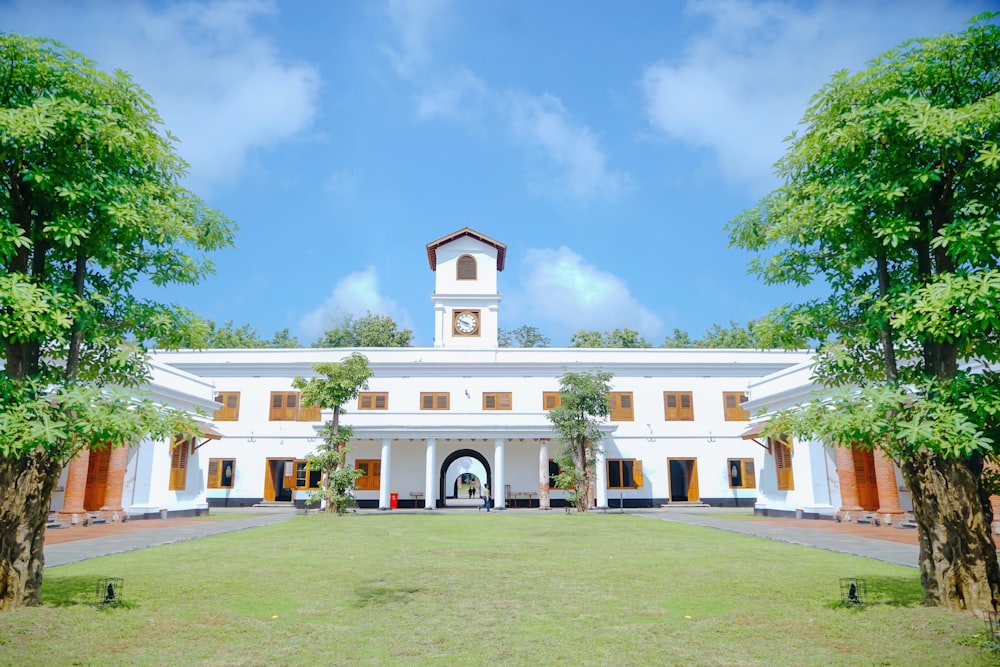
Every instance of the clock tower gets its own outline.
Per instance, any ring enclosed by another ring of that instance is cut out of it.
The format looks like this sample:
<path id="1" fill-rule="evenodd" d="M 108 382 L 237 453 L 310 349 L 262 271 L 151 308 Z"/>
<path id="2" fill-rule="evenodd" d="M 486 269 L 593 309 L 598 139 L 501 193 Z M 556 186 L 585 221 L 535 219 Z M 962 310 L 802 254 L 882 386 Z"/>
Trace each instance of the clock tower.
<path id="1" fill-rule="evenodd" d="M 504 269 L 506 245 L 468 228 L 465 228 L 427 244 L 427 253 L 431 270 L 435 272 L 435 290 L 431 297 L 434 307 L 435 327 L 434 346 L 453 348 L 489 348 L 498 346 L 498 307 L 501 297 L 498 292 L 497 274 Z"/>

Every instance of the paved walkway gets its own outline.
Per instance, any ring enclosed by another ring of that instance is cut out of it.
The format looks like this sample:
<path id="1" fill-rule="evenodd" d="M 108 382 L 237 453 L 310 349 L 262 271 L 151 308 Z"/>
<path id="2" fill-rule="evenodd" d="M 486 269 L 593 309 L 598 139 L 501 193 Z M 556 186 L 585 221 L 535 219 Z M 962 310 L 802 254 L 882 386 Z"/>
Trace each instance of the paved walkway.
<path id="1" fill-rule="evenodd" d="M 749 509 L 696 508 L 678 508 L 642 510 L 625 510 L 630 514 L 658 520 L 672 521 L 839 552 L 916 568 L 918 557 L 916 530 L 835 523 L 831 521 L 783 519 L 754 517 Z M 212 508 L 211 515 L 230 514 L 225 518 L 146 520 L 48 531 L 44 548 L 46 568 L 107 555 L 189 540 L 216 534 L 280 523 L 295 515 L 293 510 L 252 508 L 232 509 Z M 472 507 L 457 507 L 434 511 L 438 513 L 470 513 Z M 538 513 L 538 509 L 511 509 L 509 513 Z M 398 510 L 400 514 L 421 513 L 426 510 Z"/>

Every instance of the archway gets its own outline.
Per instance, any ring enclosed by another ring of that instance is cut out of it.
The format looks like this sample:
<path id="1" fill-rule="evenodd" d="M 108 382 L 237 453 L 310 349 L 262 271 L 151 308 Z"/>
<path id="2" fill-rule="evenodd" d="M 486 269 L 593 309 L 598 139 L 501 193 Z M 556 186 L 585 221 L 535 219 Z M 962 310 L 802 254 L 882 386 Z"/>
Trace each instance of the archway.
<path id="1" fill-rule="evenodd" d="M 484 467 L 486 476 L 485 483 L 493 489 L 491 468 L 487 459 L 480 452 L 470 449 L 462 449 L 454 452 L 449 455 L 443 460 L 439 473 L 439 490 L 437 498 L 437 507 L 442 508 L 447 506 L 447 473 L 452 464 L 459 459 L 468 457 L 476 460 Z"/>

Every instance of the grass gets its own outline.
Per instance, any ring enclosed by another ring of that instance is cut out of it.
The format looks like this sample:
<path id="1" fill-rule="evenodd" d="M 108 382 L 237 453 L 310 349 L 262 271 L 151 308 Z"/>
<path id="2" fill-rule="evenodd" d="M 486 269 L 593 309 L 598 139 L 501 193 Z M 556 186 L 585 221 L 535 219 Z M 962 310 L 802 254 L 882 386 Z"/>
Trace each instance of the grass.
<path id="1" fill-rule="evenodd" d="M 524 514 L 298 516 L 286 523 L 47 569 L 40 606 L 0 616 L 0 665 L 241 665 L 342 664 L 551 665 L 980 665 L 997 664 L 997 654 L 983 648 L 981 621 L 923 606 L 917 570 L 839 554 L 630 515 L 570 515 L 555 513 Z M 839 606 L 839 577 L 866 578 L 871 605 L 861 610 Z M 100 609 L 93 605 L 98 578 L 123 577 L 126 605 Z"/>

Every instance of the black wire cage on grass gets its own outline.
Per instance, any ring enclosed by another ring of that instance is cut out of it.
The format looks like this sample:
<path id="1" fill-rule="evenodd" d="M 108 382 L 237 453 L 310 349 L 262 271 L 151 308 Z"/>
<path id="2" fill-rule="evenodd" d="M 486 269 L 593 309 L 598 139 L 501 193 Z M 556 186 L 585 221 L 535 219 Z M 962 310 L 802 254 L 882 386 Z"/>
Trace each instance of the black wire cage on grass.
<path id="1" fill-rule="evenodd" d="M 118 605 L 123 603 L 124 599 L 123 591 L 124 593 L 123 578 L 104 578 L 99 580 L 96 587 L 95 602 L 98 606 Z"/>
<path id="2" fill-rule="evenodd" d="M 840 578 L 841 604 L 845 606 L 865 606 L 868 604 L 867 591 L 867 586 L 864 579 L 856 578 Z"/>

